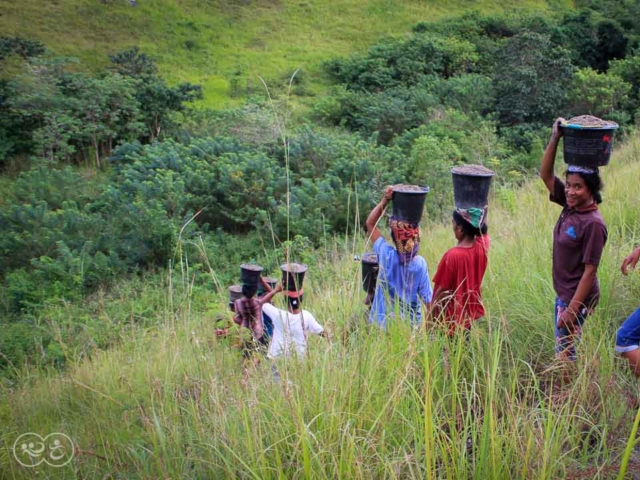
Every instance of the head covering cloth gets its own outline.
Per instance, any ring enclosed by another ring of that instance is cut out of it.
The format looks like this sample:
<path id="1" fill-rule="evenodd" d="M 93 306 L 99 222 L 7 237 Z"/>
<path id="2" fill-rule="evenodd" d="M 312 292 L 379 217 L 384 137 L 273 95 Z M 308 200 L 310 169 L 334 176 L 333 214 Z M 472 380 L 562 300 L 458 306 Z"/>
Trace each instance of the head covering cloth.
<path id="1" fill-rule="evenodd" d="M 482 208 L 472 207 L 467 209 L 463 209 L 457 208 L 456 211 L 463 219 L 474 227 L 480 229 L 483 224 L 486 217 L 487 211 L 488 206 L 486 205 Z"/>
<path id="2" fill-rule="evenodd" d="M 573 173 L 592 174 L 597 174 L 600 172 L 599 171 L 598 167 L 591 167 L 575 165 L 569 165 L 567 169 L 568 174 L 569 173 Z"/>
<path id="3" fill-rule="evenodd" d="M 402 263 L 405 264 L 411 262 L 418 252 L 420 241 L 420 233 L 419 224 L 397 219 L 392 217 L 390 221 L 391 236 L 396 246 L 396 249 Z"/>

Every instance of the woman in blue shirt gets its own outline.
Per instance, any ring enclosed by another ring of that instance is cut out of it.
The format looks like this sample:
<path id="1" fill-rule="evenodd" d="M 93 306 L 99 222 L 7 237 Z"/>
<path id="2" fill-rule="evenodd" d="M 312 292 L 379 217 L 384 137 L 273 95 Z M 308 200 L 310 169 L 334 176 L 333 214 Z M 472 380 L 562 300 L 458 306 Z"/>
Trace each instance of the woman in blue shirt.
<path id="1" fill-rule="evenodd" d="M 396 219 L 392 217 L 390 222 L 391 236 L 395 245 L 395 249 L 384 239 L 377 225 L 393 195 L 393 187 L 387 187 L 383 199 L 373 208 L 366 221 L 366 227 L 375 252 L 378 256 L 379 270 L 376 291 L 370 311 L 369 321 L 383 328 L 387 326 L 387 320 L 393 318 L 396 314 L 415 325 L 420 323 L 422 319 L 420 300 L 427 304 L 431 301 L 432 293 L 427 264 L 424 258 L 418 255 L 420 236 L 419 225 Z"/>

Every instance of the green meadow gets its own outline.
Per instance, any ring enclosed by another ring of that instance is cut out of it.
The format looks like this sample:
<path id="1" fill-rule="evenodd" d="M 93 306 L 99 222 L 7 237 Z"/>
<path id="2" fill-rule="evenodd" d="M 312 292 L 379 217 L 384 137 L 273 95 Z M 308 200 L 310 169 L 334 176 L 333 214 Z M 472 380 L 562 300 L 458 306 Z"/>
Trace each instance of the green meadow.
<path id="1" fill-rule="evenodd" d="M 264 95 L 259 76 L 273 86 L 284 85 L 295 70 L 300 68 L 299 83 L 304 76 L 305 95 L 313 95 L 327 91 L 328 83 L 322 76 L 320 66 L 325 60 L 366 50 L 380 38 L 402 35 L 419 21 L 435 21 L 473 9 L 485 13 L 492 13 L 570 8 L 570 1 L 517 0 L 442 1 L 412 0 L 325 0 L 315 1 L 255 0 L 138 0 L 135 8 L 126 0 L 14 1 L 0 0 L 0 30 L 5 35 L 16 35 L 40 40 L 57 55 L 76 57 L 91 68 L 100 69 L 108 65 L 108 56 L 135 45 L 158 61 L 161 75 L 171 83 L 186 81 L 202 85 L 206 106 L 219 108 L 237 105 L 242 99 L 252 95 Z"/>
<path id="2" fill-rule="evenodd" d="M 637 307 L 638 273 L 623 278 L 618 265 L 640 238 L 635 190 L 640 180 L 640 137 L 632 136 L 614 154 L 611 166 L 604 168 L 605 200 L 601 209 L 610 233 L 599 275 L 603 294 L 600 304 L 587 322 L 576 365 L 556 364 L 553 353 L 551 262 L 551 233 L 560 209 L 549 202 L 541 181 L 535 180 L 505 194 L 493 193 L 489 223 L 492 242 L 489 267 L 483 286 L 488 315 L 476 323 L 469 340 L 411 329 L 397 322 L 386 333 L 366 325 L 358 262 L 352 258 L 366 250 L 362 237 L 341 237 L 312 264 L 306 283 L 306 306 L 330 332 L 330 339 L 311 338 L 308 359 L 277 362 L 283 381 L 275 383 L 269 360 L 245 369 L 231 338 L 219 339 L 214 332 L 216 317 L 227 316 L 225 288 L 207 293 L 194 287 L 189 267 L 194 260 L 183 256 L 165 275 L 123 282 L 108 293 L 93 294 L 84 305 L 60 305 L 43 312 L 38 321 L 55 323 L 63 331 L 66 319 L 84 315 L 104 325 L 124 316 L 131 321 L 121 324 L 121 340 L 110 349 L 76 356 L 64 372 L 18 369 L 13 383 L 6 380 L 0 402 L 0 466 L 3 478 L 331 478 L 628 478 L 640 468 L 635 436 L 638 420 L 628 401 L 638 395 L 637 386 L 613 351 L 616 326 Z M 63 467 L 21 468 L 12 458 L 12 442 L 24 432 L 63 432 L 76 442 L 75 460 Z M 455 243 L 450 228 L 426 223 L 420 248 L 433 274 L 440 256 Z M 215 252 L 206 252 L 215 275 Z"/>

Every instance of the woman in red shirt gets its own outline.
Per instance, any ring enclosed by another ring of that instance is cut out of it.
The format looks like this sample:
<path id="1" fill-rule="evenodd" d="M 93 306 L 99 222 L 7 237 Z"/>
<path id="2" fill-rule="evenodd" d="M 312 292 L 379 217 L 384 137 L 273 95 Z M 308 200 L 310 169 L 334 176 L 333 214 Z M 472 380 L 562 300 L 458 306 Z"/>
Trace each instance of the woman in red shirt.
<path id="1" fill-rule="evenodd" d="M 481 285 L 487 266 L 487 258 L 490 242 L 487 232 L 487 226 L 484 220 L 486 216 L 487 208 L 472 208 L 465 210 L 458 209 L 453 213 L 452 228 L 458 244 L 446 252 L 439 263 L 434 280 L 434 291 L 431 312 L 431 319 L 439 322 L 443 322 L 447 327 L 450 336 L 459 328 L 469 330 L 473 322 L 485 314 L 481 293 Z"/>

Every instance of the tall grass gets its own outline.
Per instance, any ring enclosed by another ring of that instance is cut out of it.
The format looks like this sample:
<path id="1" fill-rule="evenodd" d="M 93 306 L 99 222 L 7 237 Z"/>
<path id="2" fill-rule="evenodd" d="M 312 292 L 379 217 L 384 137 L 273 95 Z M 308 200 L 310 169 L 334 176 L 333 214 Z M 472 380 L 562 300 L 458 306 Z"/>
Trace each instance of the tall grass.
<path id="1" fill-rule="evenodd" d="M 560 209 L 549 203 L 541 181 L 534 181 L 516 192 L 517 204 L 513 214 L 493 200 L 489 221 L 492 247 L 484 288 L 488 315 L 475 325 L 469 340 L 426 334 L 395 322 L 385 333 L 366 324 L 358 265 L 352 258 L 366 249 L 360 238 L 339 239 L 307 276 L 305 304 L 331 333 L 330 341 L 312 337 L 305 361 L 277 361 L 281 382 L 274 381 L 270 363 L 265 360 L 245 372 L 238 352 L 214 334 L 211 320 L 189 304 L 189 282 L 182 281 L 180 269 L 173 271 L 172 289 L 164 288 L 166 298 L 161 327 L 132 329 L 121 345 L 70 365 L 63 374 L 24 371 L 21 383 L 0 399 L 1 450 L 0 471 L 7 478 L 164 478 L 609 478 L 639 470 L 640 460 L 635 444 L 634 411 L 627 406 L 627 397 L 637 395 L 637 385 L 613 354 L 615 328 L 636 306 L 639 277 L 621 278 L 617 267 L 638 239 L 636 187 L 640 182 L 639 137 L 632 137 L 603 172 L 606 187 L 602 212 L 611 231 L 599 274 L 604 298 L 587 322 L 575 367 L 556 364 L 553 357 L 551 262 L 551 231 Z M 17 436 L 28 431 L 40 433 L 64 432 L 76 441 L 78 452 L 73 462 L 63 468 L 25 469 L 12 459 L 11 447 Z M 450 228 L 435 225 L 424 228 L 421 249 L 433 275 L 438 259 L 454 242 Z M 215 295 L 214 310 L 225 312 L 226 298 Z"/>

